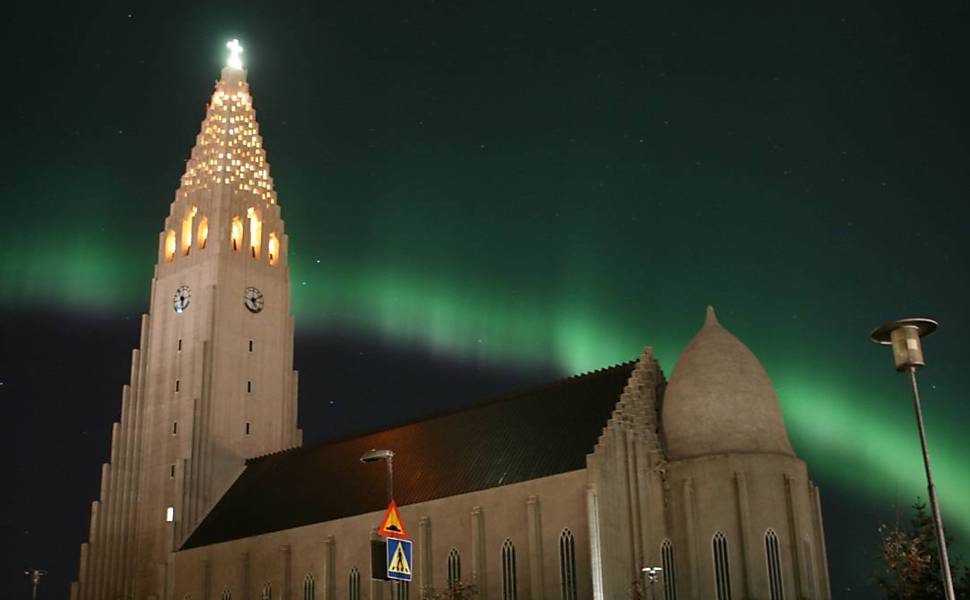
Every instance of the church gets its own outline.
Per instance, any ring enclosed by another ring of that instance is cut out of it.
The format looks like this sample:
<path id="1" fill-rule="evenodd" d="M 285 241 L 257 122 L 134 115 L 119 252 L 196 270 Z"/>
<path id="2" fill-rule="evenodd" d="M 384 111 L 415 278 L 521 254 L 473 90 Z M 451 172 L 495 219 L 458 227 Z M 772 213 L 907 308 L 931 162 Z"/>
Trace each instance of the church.
<path id="1" fill-rule="evenodd" d="M 92 502 L 89 539 L 81 548 L 78 580 L 71 587 L 70 600 L 422 600 L 426 598 L 476 598 L 481 600 L 756 599 L 823 600 L 831 598 L 819 493 L 789 441 L 777 395 L 766 371 L 751 351 L 719 322 L 712 307 L 667 380 L 649 346 L 633 361 L 479 402 L 448 413 L 351 438 L 304 446 L 297 419 L 298 374 L 293 370 L 294 321 L 290 313 L 288 242 L 237 42 L 233 42 L 160 235 L 148 313 L 142 317 L 139 347 L 132 352 L 130 382 L 123 387 L 120 421 L 112 427 L 110 460 L 102 466 L 99 500 Z M 386 471 L 393 459 L 393 494 L 413 546 L 411 583 L 371 578 L 371 549 L 388 498 Z M 363 455 L 385 449 L 381 464 L 360 464 Z"/>

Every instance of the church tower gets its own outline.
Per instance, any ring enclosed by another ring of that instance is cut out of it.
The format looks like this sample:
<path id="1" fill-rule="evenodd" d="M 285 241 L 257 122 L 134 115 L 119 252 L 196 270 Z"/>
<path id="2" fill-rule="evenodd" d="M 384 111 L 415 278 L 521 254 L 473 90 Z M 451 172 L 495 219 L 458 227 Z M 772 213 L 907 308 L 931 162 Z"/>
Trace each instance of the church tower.
<path id="1" fill-rule="evenodd" d="M 301 445 L 302 432 L 297 428 L 297 374 L 292 369 L 293 337 L 287 257 L 287 239 L 240 57 L 243 48 L 233 39 L 229 62 L 216 86 L 159 239 L 158 260 L 152 284 L 149 313 L 142 318 L 140 347 L 133 351 L 130 384 L 123 387 L 121 420 L 113 425 L 110 462 L 103 465 L 99 500 L 92 503 L 89 542 L 82 545 L 79 579 L 72 587 L 71 600 L 134 599 L 164 599 L 171 588 L 171 555 L 238 475 L 246 458 Z"/>

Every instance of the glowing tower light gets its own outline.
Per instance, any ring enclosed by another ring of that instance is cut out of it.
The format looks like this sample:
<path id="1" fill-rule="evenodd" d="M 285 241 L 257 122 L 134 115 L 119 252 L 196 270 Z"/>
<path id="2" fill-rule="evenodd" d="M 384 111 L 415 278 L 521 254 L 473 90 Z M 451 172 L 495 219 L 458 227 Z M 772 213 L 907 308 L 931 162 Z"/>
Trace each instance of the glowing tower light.
<path id="1" fill-rule="evenodd" d="M 237 39 L 233 39 L 225 45 L 230 51 L 230 55 L 227 61 L 227 65 L 233 69 L 242 70 L 243 66 L 241 58 L 241 54 L 244 52 L 243 48 Z"/>

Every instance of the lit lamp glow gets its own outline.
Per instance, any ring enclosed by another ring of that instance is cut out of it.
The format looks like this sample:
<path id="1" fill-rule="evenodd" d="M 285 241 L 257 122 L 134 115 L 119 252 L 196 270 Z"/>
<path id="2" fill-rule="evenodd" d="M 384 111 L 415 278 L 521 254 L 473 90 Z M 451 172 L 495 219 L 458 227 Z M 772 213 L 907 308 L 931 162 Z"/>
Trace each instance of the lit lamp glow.
<path id="1" fill-rule="evenodd" d="M 230 55 L 227 62 L 228 66 L 234 69 L 242 70 L 243 66 L 241 58 L 241 54 L 244 52 L 243 48 L 237 39 L 233 39 L 225 45 L 230 51 Z"/>

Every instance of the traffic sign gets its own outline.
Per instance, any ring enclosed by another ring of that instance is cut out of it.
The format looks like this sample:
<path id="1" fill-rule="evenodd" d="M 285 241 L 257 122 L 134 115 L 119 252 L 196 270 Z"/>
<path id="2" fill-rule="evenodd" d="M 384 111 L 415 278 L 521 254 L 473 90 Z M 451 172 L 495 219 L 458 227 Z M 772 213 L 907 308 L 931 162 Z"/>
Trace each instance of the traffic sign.
<path id="1" fill-rule="evenodd" d="M 395 538 L 389 538 L 387 541 L 387 576 L 391 579 L 403 581 L 411 581 L 412 577 L 412 544 L 411 540 Z"/>
<path id="2" fill-rule="evenodd" d="M 380 535 L 388 537 L 401 538 L 405 538 L 409 537 L 406 530 L 397 508 L 396 502 L 392 499 L 389 504 L 384 518 L 377 532 Z"/>

